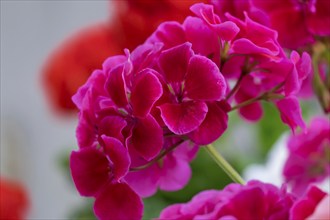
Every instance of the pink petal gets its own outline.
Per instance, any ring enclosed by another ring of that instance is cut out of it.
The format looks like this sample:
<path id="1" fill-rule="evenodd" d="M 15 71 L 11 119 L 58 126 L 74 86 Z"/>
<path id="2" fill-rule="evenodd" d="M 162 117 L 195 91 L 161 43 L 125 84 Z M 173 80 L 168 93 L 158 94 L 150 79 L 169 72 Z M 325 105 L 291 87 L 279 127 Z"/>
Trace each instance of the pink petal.
<path id="1" fill-rule="evenodd" d="M 233 56 L 223 64 L 222 69 L 222 73 L 227 80 L 229 79 L 233 79 L 237 80 L 239 77 L 242 71 L 246 57 L 244 56 Z"/>
<path id="2" fill-rule="evenodd" d="M 182 134 L 186 134 L 194 130 L 201 125 L 206 116 L 208 110 L 207 105 L 203 102 L 187 101 L 189 102 L 185 102 L 178 104 L 169 104 L 171 103 L 164 104 L 159 107 L 161 111 L 161 116 L 164 122 L 169 129 L 176 134 L 180 135 Z"/>
<path id="3" fill-rule="evenodd" d="M 104 150 L 107 156 L 108 156 L 112 163 L 113 172 L 114 178 L 118 181 L 127 174 L 131 163 L 127 148 L 123 146 L 123 145 L 120 141 L 115 138 L 102 135 L 101 138 L 104 143 Z"/>
<path id="4" fill-rule="evenodd" d="M 77 93 L 72 97 L 73 104 L 74 103 L 77 107 L 77 108 L 81 110 L 90 108 L 91 102 L 92 94 L 96 95 L 103 94 L 104 96 L 104 90 L 103 86 L 105 82 L 106 78 L 104 72 L 100 70 L 95 70 L 84 85 L 78 89 Z"/>
<path id="5" fill-rule="evenodd" d="M 190 10 L 196 15 L 201 18 L 205 19 L 206 22 L 211 23 L 220 22 L 220 18 L 216 15 L 214 13 L 214 9 L 213 5 L 201 3 L 196 3 L 190 7 Z"/>
<path id="6" fill-rule="evenodd" d="M 175 157 L 181 160 L 189 161 L 189 162 L 193 160 L 195 157 L 199 149 L 199 146 L 190 141 L 185 141 L 176 148 L 174 152 Z"/>
<path id="7" fill-rule="evenodd" d="M 239 31 L 239 29 L 236 24 L 230 21 L 228 21 L 221 23 L 220 18 L 215 14 L 214 13 L 213 6 L 202 3 L 198 3 L 193 5 L 190 9 L 198 16 L 204 20 L 218 35 L 222 40 L 229 41 L 233 39 Z"/>
<path id="8" fill-rule="evenodd" d="M 115 56 L 112 56 L 108 58 L 104 61 L 102 65 L 103 69 L 103 70 L 106 74 L 117 66 L 123 64 L 126 60 L 127 62 L 127 57 L 123 55 L 119 55 Z"/>
<path id="9" fill-rule="evenodd" d="M 151 69 L 144 69 L 144 71 L 138 73 L 138 74 L 133 83 L 133 85 L 131 95 L 131 99 L 130 99 L 133 110 L 133 115 L 139 117 L 145 117 L 150 111 L 154 103 L 161 97 L 162 93 L 162 86 L 157 77 L 153 74 Z"/>
<path id="10" fill-rule="evenodd" d="M 226 112 L 216 103 L 208 103 L 208 112 L 205 119 L 199 127 L 188 135 L 191 140 L 195 143 L 199 145 L 204 145 L 209 144 L 213 142 L 219 138 L 224 132 L 227 128 L 228 120 L 228 116 Z"/>
<path id="11" fill-rule="evenodd" d="M 168 191 L 175 191 L 181 189 L 187 184 L 191 177 L 191 169 L 189 165 L 189 162 L 175 158 L 173 155 L 169 155 L 164 158 L 161 170 L 161 175 L 159 184 L 160 188 L 160 189 Z"/>
<path id="12" fill-rule="evenodd" d="M 297 70 L 299 78 L 299 80 L 303 80 L 307 78 L 312 72 L 312 63 L 311 58 L 309 54 L 305 52 L 303 52 L 300 59 L 295 63 L 296 65 Z M 296 58 L 298 58 L 297 56 Z"/>
<path id="13" fill-rule="evenodd" d="M 164 22 L 159 25 L 157 29 L 146 41 L 146 43 L 150 43 L 152 44 L 158 42 L 163 42 L 164 44 L 164 49 L 166 49 L 182 44 L 186 42 L 185 33 L 181 26 L 182 25 L 177 22 L 171 21 L 167 22 Z"/>
<path id="14" fill-rule="evenodd" d="M 294 65 L 294 67 L 291 73 L 289 73 L 287 78 L 285 82 L 285 94 L 288 95 L 292 94 L 296 94 L 300 91 L 302 84 L 303 80 L 305 80 L 312 71 L 311 61 L 310 57 L 307 53 L 303 53 L 301 59 L 300 56 L 296 51 L 292 51 L 290 58 L 292 62 Z"/>
<path id="15" fill-rule="evenodd" d="M 190 58 L 193 54 L 190 43 L 185 43 L 178 46 L 171 48 L 167 50 L 163 51 L 159 58 L 159 64 L 162 71 L 165 76 L 166 81 L 169 83 L 182 82 L 184 79 L 187 71 L 188 63 Z"/>
<path id="16" fill-rule="evenodd" d="M 95 146 L 97 143 L 96 131 L 94 127 L 90 121 L 88 113 L 85 112 L 87 111 L 81 111 L 79 116 L 79 120 L 78 125 L 76 129 L 76 136 L 78 144 L 78 145 L 80 148 L 89 147 L 95 147 Z"/>
<path id="17" fill-rule="evenodd" d="M 132 129 L 132 133 L 128 140 L 129 146 L 134 148 L 139 155 L 148 161 L 155 157 L 160 151 L 163 145 L 163 131 L 154 118 L 149 114 L 146 118 L 137 119 Z"/>
<path id="18" fill-rule="evenodd" d="M 70 164 L 71 174 L 76 187 L 79 192 L 82 196 L 93 196 L 106 184 L 109 179 L 109 162 L 103 153 L 96 149 L 97 148 L 88 147 L 87 148 L 83 148 L 78 151 L 72 151 L 70 158 Z"/>
<path id="19" fill-rule="evenodd" d="M 306 220 L 321 219 L 330 219 L 330 208 L 329 210 L 330 204 L 330 198 L 329 194 L 323 198 L 317 206 L 315 210 L 312 215 L 307 218 Z"/>
<path id="20" fill-rule="evenodd" d="M 123 70 L 123 65 L 121 65 L 112 70 L 109 74 L 109 76 L 107 81 L 105 85 L 108 92 L 113 102 L 119 107 L 124 107 L 128 104 L 127 100 L 126 91 L 126 86 L 124 81 Z"/>
<path id="21" fill-rule="evenodd" d="M 299 126 L 305 131 L 306 127 L 302 117 L 302 114 L 298 99 L 292 95 L 281 100 L 276 102 L 277 107 L 280 112 L 281 118 L 283 122 L 291 127 L 293 134 L 296 127 Z"/>
<path id="22" fill-rule="evenodd" d="M 142 218 L 143 210 L 143 206 L 141 198 L 125 183 L 118 183 L 116 184 L 109 184 L 102 193 L 99 194 L 96 198 L 94 206 L 94 212 L 98 219 L 103 220 L 115 219 L 116 220 L 139 220 Z"/>
<path id="23" fill-rule="evenodd" d="M 159 166 L 156 164 L 153 165 L 145 169 L 138 171 L 129 172 L 125 179 L 127 182 L 138 195 L 142 197 L 147 197 L 151 196 L 155 194 L 157 190 L 160 176 L 161 174 Z"/>
<path id="24" fill-rule="evenodd" d="M 131 60 L 134 68 L 134 70 L 136 73 L 150 66 L 154 65 L 155 58 L 158 57 L 163 47 L 163 44 L 159 42 L 154 42 L 156 43 L 150 44 L 146 43 L 139 46 L 134 49 L 130 57 Z"/>
<path id="25" fill-rule="evenodd" d="M 161 211 L 159 219 L 168 219 L 179 220 L 182 216 L 181 209 L 184 204 L 174 204 L 167 207 Z"/>
<path id="26" fill-rule="evenodd" d="M 276 49 L 276 45 L 271 42 L 267 42 L 271 45 L 268 47 L 263 47 L 259 45 L 256 45 L 255 43 L 248 39 L 244 38 L 240 38 L 240 39 L 234 41 L 231 48 L 233 53 L 240 54 L 252 54 L 256 55 L 260 54 L 266 56 L 276 56 L 279 52 L 277 48 Z"/>
<path id="27" fill-rule="evenodd" d="M 220 44 L 218 38 L 218 37 L 202 20 L 196 17 L 187 17 L 184 22 L 183 25 L 184 30 L 185 30 L 187 41 L 191 42 L 193 51 L 197 54 L 200 54 L 211 58 L 214 62 L 218 63 L 220 60 Z M 205 42 L 209 42 L 206 45 Z"/>
<path id="28" fill-rule="evenodd" d="M 230 41 L 236 36 L 239 31 L 239 29 L 237 25 L 233 22 L 229 21 L 226 21 L 220 24 L 218 24 L 212 25 L 212 26 L 220 38 L 221 39 L 225 41 Z"/>
<path id="29" fill-rule="evenodd" d="M 126 127 L 127 123 L 122 117 L 116 116 L 108 116 L 101 120 L 99 127 L 99 133 L 100 135 L 105 134 L 106 136 L 113 137 L 121 141 L 124 141 L 124 137 L 122 133 L 122 130 Z"/>
<path id="30" fill-rule="evenodd" d="M 226 83 L 224 78 L 220 72 L 217 66 L 210 60 L 203 56 L 195 55 L 189 60 L 188 70 L 186 78 L 185 85 L 186 96 L 194 100 L 208 101 L 212 101 L 219 100 L 224 96 L 226 89 Z"/>
<path id="31" fill-rule="evenodd" d="M 262 107 L 260 103 L 257 102 L 243 107 L 239 109 L 239 112 L 244 118 L 253 122 L 260 120 L 263 115 L 263 111 Z"/>
<path id="32" fill-rule="evenodd" d="M 306 195 L 301 196 L 294 204 L 290 211 L 291 211 L 291 219 L 305 219 L 311 215 L 315 210 L 318 204 L 326 195 L 326 193 L 322 191 L 318 188 L 315 186 L 311 186 L 305 194 Z"/>

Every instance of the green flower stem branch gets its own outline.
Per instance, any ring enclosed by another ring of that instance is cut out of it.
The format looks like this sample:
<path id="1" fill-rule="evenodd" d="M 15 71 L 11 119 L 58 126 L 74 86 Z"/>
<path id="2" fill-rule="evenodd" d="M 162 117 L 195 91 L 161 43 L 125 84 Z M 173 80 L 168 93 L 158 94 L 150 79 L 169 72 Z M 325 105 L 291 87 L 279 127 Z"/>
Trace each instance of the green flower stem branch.
<path id="1" fill-rule="evenodd" d="M 326 113 L 330 112 L 330 76 L 329 72 L 326 77 L 327 77 L 326 81 L 324 83 L 320 75 L 319 67 L 319 63 L 322 57 L 326 58 L 328 62 L 328 65 L 330 65 L 330 59 L 329 50 L 325 45 L 321 43 L 318 43 L 314 45 L 313 50 L 312 62 L 313 66 L 314 73 L 313 80 L 313 84 L 314 90 L 325 113 Z M 329 88 L 327 88 L 327 84 L 329 84 Z"/>
<path id="2" fill-rule="evenodd" d="M 246 106 L 258 101 L 263 100 L 270 101 L 268 100 L 280 99 L 284 98 L 284 96 L 280 94 L 276 94 L 275 92 L 279 89 L 285 84 L 281 83 L 280 84 L 276 86 L 271 90 L 262 94 L 261 95 L 243 102 L 236 105 L 237 106 L 232 107 L 230 111 L 233 111 L 245 106 Z"/>
<path id="3" fill-rule="evenodd" d="M 244 185 L 245 183 L 245 182 L 241 176 L 239 174 L 225 159 L 215 148 L 212 144 L 208 144 L 210 145 L 205 146 L 205 149 L 214 160 L 227 174 L 234 182 Z"/>
<path id="4" fill-rule="evenodd" d="M 186 140 L 182 140 L 172 146 L 163 151 L 157 156 L 149 162 L 148 163 L 138 167 L 132 167 L 131 166 L 130 171 L 137 171 L 145 169 L 149 167 L 155 163 L 158 162 L 165 156 L 176 148 Z"/>

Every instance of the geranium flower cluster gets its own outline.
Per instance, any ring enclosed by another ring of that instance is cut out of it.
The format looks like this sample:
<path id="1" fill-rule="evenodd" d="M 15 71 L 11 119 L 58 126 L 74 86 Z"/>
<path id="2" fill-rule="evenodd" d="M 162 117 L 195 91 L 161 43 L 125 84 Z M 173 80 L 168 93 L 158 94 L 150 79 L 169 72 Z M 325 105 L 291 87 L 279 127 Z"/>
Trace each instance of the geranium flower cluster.
<path id="1" fill-rule="evenodd" d="M 164 209 L 161 213 L 159 219 L 171 219 L 175 220 L 194 219 L 207 219 L 211 220 L 216 219 L 231 220 L 248 219 L 261 220 L 265 219 L 269 220 L 274 219 L 288 219 L 292 220 L 303 219 L 327 219 L 329 213 L 325 212 L 326 215 L 320 216 L 317 210 L 320 205 L 323 211 L 329 208 L 322 203 L 329 206 L 329 195 L 314 186 L 308 189 L 306 194 L 299 198 L 286 191 L 286 187 L 278 188 L 271 184 L 264 183 L 257 181 L 249 181 L 246 185 L 234 184 L 230 184 L 222 190 L 207 190 L 199 193 L 192 198 L 192 200 L 184 204 L 174 204 Z"/>
<path id="2" fill-rule="evenodd" d="M 317 117 L 312 120 L 306 132 L 307 133 L 301 133 L 294 136 L 290 136 L 288 143 L 289 156 L 285 164 L 283 172 L 284 175 L 288 184 L 292 185 L 293 192 L 299 195 L 303 194 L 311 183 L 315 183 L 320 182 L 330 175 L 330 120 L 327 118 Z"/>
<path id="3" fill-rule="evenodd" d="M 73 97 L 74 102 L 80 111 L 77 130 L 78 150 L 71 153 L 70 164 L 73 180 L 81 195 L 95 197 L 94 212 L 101 219 L 138 219 L 142 217 L 143 207 L 141 197 L 152 196 L 158 188 L 171 191 L 180 189 L 186 185 L 191 175 L 189 163 L 194 157 L 200 146 L 210 144 L 219 138 L 227 128 L 228 120 L 228 112 L 237 109 L 244 118 L 254 121 L 261 119 L 262 113 L 261 100 L 273 102 L 280 112 L 282 121 L 290 126 L 293 130 L 298 126 L 305 128 L 296 94 L 299 92 L 302 83 L 311 71 L 310 58 L 306 52 L 301 55 L 294 51 L 288 59 L 277 41 L 277 32 L 254 21 L 246 14 L 243 20 L 228 14 L 222 19 L 214 13 L 213 6 L 199 3 L 190 8 L 196 16 L 186 18 L 182 24 L 175 22 L 165 22 L 140 46 L 133 51 L 125 50 L 125 55 L 114 56 L 107 59 L 100 70 L 95 70 L 88 80 Z"/>

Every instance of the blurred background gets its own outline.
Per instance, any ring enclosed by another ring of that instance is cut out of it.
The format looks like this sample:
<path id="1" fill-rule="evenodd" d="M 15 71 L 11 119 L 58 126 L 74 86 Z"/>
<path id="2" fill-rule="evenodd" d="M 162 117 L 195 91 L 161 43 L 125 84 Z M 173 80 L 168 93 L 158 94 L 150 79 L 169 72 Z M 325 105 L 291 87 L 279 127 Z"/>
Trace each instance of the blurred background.
<path id="1" fill-rule="evenodd" d="M 132 49 L 146 38 L 162 20 L 181 20 L 190 13 L 188 8 L 194 0 L 166 3 L 137 1 L 133 1 L 127 6 L 124 1 L 1 1 L 1 140 L 1 177 L 17 182 L 25 192 L 24 206 L 28 207 L 27 219 L 44 219 L 93 218 L 92 209 L 92 201 L 79 196 L 72 182 L 68 165 L 68 158 L 71 151 L 77 149 L 75 137 L 75 129 L 77 122 L 77 113 L 70 99 L 77 89 L 86 79 L 93 69 L 98 68 L 106 57 L 121 52 L 124 47 Z M 240 172 L 250 164 L 266 162 L 268 153 L 272 146 L 288 128 L 283 125 L 274 107 L 264 103 L 265 115 L 259 123 L 253 124 L 242 120 L 235 114 L 230 114 L 229 128 L 215 145 Z M 222 188 L 231 181 L 208 156 L 204 150 L 200 150 L 197 157 L 192 163 L 193 175 L 188 186 L 178 192 L 158 192 L 155 196 L 145 199 L 145 218 L 157 217 L 161 209 L 174 202 L 186 202 L 195 194 L 203 189 Z M 305 119 L 320 109 L 315 101 L 303 103 Z M 268 182 L 281 183 L 279 175 L 281 168 L 272 166 L 277 174 L 268 174 Z M 262 179 L 263 174 L 259 172 L 257 177 Z M 126 16 L 129 9 L 131 16 Z M 253 176 L 253 169 L 248 172 Z"/>
<path id="2" fill-rule="evenodd" d="M 71 116 L 57 115 L 49 104 L 42 81 L 42 67 L 50 53 L 56 47 L 70 34 L 84 26 L 98 21 L 107 19 L 111 13 L 111 8 L 108 1 L 1 1 L 1 175 L 20 182 L 26 189 L 29 195 L 31 207 L 28 215 L 30 219 L 66 219 L 72 209 L 80 204 L 82 200 L 68 178 L 60 167 L 62 155 L 75 148 L 75 127 L 77 121 L 75 115 Z"/>

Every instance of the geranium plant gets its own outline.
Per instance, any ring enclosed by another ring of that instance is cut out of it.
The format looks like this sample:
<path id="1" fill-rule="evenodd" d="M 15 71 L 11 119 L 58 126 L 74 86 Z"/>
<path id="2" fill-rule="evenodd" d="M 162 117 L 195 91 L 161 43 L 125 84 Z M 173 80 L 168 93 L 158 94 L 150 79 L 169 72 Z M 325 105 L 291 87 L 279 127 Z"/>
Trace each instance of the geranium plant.
<path id="1" fill-rule="evenodd" d="M 189 16 L 181 23 L 171 21 L 160 24 L 155 32 L 142 44 L 133 50 L 124 49 L 124 54 L 110 57 L 104 61 L 102 68 L 95 70 L 87 81 L 72 98 L 79 111 L 79 121 L 77 129 L 77 138 L 79 149 L 73 151 L 70 157 L 70 166 L 73 180 L 81 196 L 95 197 L 94 212 L 99 219 L 141 219 L 143 215 L 143 207 L 142 198 L 154 195 L 157 190 L 174 191 L 181 189 L 187 184 L 191 176 L 190 163 L 200 148 L 205 148 L 210 155 L 236 183 L 228 186 L 222 190 L 211 190 L 199 193 L 189 203 L 172 205 L 164 210 L 160 215 L 159 219 L 298 219 L 310 216 L 327 195 L 316 187 L 309 188 L 308 184 L 314 180 L 295 177 L 292 163 L 299 159 L 292 159 L 287 163 L 285 172 L 288 182 L 295 181 L 294 185 L 305 184 L 299 193 L 288 191 L 285 185 L 281 188 L 258 181 L 245 182 L 230 164 L 219 153 L 212 145 L 229 128 L 228 115 L 235 111 L 244 119 L 254 122 L 259 121 L 263 115 L 262 102 L 269 102 L 279 111 L 282 122 L 290 127 L 295 136 L 291 140 L 292 157 L 300 156 L 311 162 L 303 164 L 308 169 L 315 164 L 307 154 L 314 151 L 324 159 L 324 171 L 321 175 L 329 175 L 329 158 L 322 155 L 329 153 L 329 139 L 325 139 L 325 143 L 310 141 L 310 146 L 295 147 L 299 141 L 312 135 L 305 125 L 298 98 L 301 94 L 301 89 L 312 73 L 312 69 L 323 70 L 328 63 L 321 60 L 326 51 L 315 51 L 312 59 L 308 52 L 303 52 L 298 46 L 312 42 L 307 40 L 297 41 L 298 45 L 289 44 L 298 50 L 289 51 L 281 46 L 288 46 L 277 39 L 287 39 L 275 30 L 273 19 L 275 15 L 267 12 L 268 5 L 259 1 L 246 1 L 245 12 L 237 14 L 221 10 L 230 1 L 212 1 L 216 8 L 212 4 L 197 3 L 190 8 L 195 16 Z M 314 24 L 319 21 L 317 16 L 308 14 L 307 21 L 310 26 L 309 31 L 316 36 L 323 36 L 321 41 L 329 45 L 328 32 L 322 30 L 328 27 Z M 326 77 L 327 66 L 324 73 L 316 73 L 316 88 L 322 104 L 327 112 L 327 84 L 317 82 Z M 318 13 L 322 0 L 308 2 L 310 13 Z M 298 6 L 307 7 L 307 3 L 298 1 L 289 6 L 295 10 Z M 267 16 L 272 22 L 267 27 L 267 22 L 261 23 L 257 21 Z M 300 207 L 308 206 L 308 212 Z M 306 203 L 309 198 L 314 203 Z M 301 195 L 308 197 L 305 201 Z"/>

